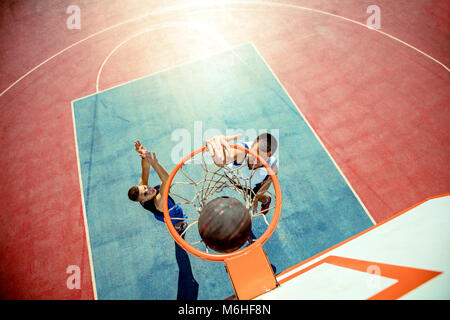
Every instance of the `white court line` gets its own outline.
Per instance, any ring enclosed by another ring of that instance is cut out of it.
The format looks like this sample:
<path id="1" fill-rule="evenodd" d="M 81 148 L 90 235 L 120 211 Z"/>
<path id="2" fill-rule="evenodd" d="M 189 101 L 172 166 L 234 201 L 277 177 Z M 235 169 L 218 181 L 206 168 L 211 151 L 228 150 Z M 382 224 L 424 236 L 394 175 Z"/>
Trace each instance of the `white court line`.
<path id="1" fill-rule="evenodd" d="M 80 188 L 82 205 L 83 213 L 83 218 L 87 244 L 89 260 L 91 277 L 93 289 L 94 299 L 96 300 L 98 299 L 97 292 L 95 277 L 90 241 L 89 230 L 87 220 L 86 210 L 85 206 L 83 186 L 81 174 L 80 161 L 79 156 L 77 139 L 76 124 L 75 120 L 73 103 L 71 103 L 71 107 L 73 123 L 75 142 L 75 146 L 77 162 L 78 173 Z"/>
<path id="2" fill-rule="evenodd" d="M 229 51 L 233 51 L 237 48 L 245 45 L 251 42 L 247 42 L 233 47 L 235 49 L 221 49 L 197 58 L 163 69 L 156 72 L 139 77 L 116 85 L 111 87 L 106 88 L 102 90 L 97 91 L 82 97 L 77 98 L 71 101 L 72 103 L 105 92 L 140 80 L 162 73 L 184 66 L 195 63 L 226 52 Z"/>
<path id="3" fill-rule="evenodd" d="M 313 132 L 317 140 L 318 140 L 322 147 L 326 152 L 333 163 L 357 199 L 374 225 L 377 223 L 375 221 L 364 204 L 342 171 L 339 167 L 334 159 L 331 155 L 322 141 L 305 116 L 290 95 L 274 72 L 254 44 L 252 43 L 255 50 L 267 67 L 271 72 L 285 93 L 289 98 L 294 105 L 301 116 L 307 124 L 312 132 Z"/>
<path id="4" fill-rule="evenodd" d="M 124 21 L 106 28 L 80 40 L 58 52 L 33 68 L 14 82 L 0 93 L 0 97 L 2 96 L 13 87 L 30 74 L 49 61 L 77 45 L 86 41 L 87 40 L 105 32 L 116 28 L 126 24 L 134 22 L 148 17 L 171 12 L 174 11 L 180 11 L 186 9 L 191 9 L 200 6 L 204 7 L 207 6 L 219 6 L 221 10 L 227 10 L 231 8 L 224 7 L 224 4 L 237 4 L 235 5 L 243 4 L 259 6 L 264 6 L 285 8 L 289 8 L 308 11 L 330 16 L 354 23 L 368 29 L 370 31 L 377 32 L 394 40 L 418 52 L 437 63 L 450 72 L 450 69 L 441 62 L 415 47 L 385 32 L 375 29 L 369 28 L 364 24 L 360 22 L 341 16 L 320 10 L 300 6 L 292 4 L 288 4 L 265 1 L 232 1 L 217 3 L 205 2 L 207 3 L 199 2 L 197 1 L 186 5 L 176 6 L 155 10 L 154 12 L 145 14 L 134 18 L 128 19 Z"/>
<path id="5" fill-rule="evenodd" d="M 224 50 L 229 50 L 240 60 L 245 63 L 239 56 L 235 54 L 232 47 L 227 43 L 225 39 L 218 34 L 200 26 L 189 22 L 175 21 L 177 22 L 169 22 L 155 25 L 149 28 L 143 30 L 127 38 L 114 48 L 108 55 L 102 63 L 97 75 L 96 86 L 96 92 L 99 93 L 99 83 L 101 74 L 103 69 L 105 65 L 113 54 L 123 45 L 129 41 L 135 38 L 148 32 L 168 28 L 178 28 L 185 27 L 193 29 L 200 33 L 206 34 L 206 36 L 211 38 L 216 41 L 226 49 Z"/>

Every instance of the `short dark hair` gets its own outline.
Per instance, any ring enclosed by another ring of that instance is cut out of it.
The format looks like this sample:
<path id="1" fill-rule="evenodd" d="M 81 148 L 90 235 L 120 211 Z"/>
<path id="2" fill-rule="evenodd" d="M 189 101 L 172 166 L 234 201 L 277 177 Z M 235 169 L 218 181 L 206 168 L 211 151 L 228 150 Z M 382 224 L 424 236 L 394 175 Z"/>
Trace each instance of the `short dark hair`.
<path id="1" fill-rule="evenodd" d="M 255 142 L 259 142 L 259 149 L 264 152 L 267 153 L 271 152 L 272 155 L 277 149 L 278 143 L 275 137 L 272 135 L 268 133 L 262 133 L 256 137 Z"/>
<path id="2" fill-rule="evenodd" d="M 134 186 L 130 188 L 128 192 L 128 196 L 131 201 L 137 201 L 137 200 L 139 196 L 139 190 L 137 186 Z"/>

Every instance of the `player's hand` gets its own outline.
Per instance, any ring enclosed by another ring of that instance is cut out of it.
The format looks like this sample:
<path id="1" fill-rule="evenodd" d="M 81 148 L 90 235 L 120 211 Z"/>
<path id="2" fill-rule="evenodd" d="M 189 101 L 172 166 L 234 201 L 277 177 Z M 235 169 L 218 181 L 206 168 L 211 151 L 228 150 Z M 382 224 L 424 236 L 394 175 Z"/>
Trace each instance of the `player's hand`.
<path id="1" fill-rule="evenodd" d="M 143 145 L 141 144 L 139 140 L 138 140 L 134 143 L 136 152 L 138 152 L 139 156 L 144 159 L 145 157 L 145 152 L 147 151 Z"/>
<path id="2" fill-rule="evenodd" d="M 233 147 L 232 149 L 227 141 L 235 140 L 239 139 L 243 134 L 238 134 L 240 135 L 230 136 L 219 135 L 211 138 L 206 142 L 206 151 L 210 153 L 212 158 L 215 163 L 227 163 L 234 159 L 234 154 Z"/>
<path id="3" fill-rule="evenodd" d="M 158 162 L 157 158 L 155 154 L 155 152 L 151 152 L 146 150 L 146 152 L 144 154 L 144 159 L 149 162 L 150 165 L 152 165 Z"/>

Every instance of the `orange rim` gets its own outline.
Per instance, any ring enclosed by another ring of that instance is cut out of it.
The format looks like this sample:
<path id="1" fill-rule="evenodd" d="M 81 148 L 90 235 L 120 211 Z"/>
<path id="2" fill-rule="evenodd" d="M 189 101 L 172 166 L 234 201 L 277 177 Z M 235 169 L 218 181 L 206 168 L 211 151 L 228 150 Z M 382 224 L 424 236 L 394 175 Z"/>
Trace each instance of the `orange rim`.
<path id="1" fill-rule="evenodd" d="M 170 187 L 175 176 L 178 171 L 186 162 L 197 154 L 205 151 L 206 145 L 192 152 L 181 160 L 175 167 L 170 174 L 163 192 L 163 203 L 164 221 L 169 232 L 178 245 L 179 245 L 191 254 L 205 260 L 220 262 L 230 258 L 240 256 L 248 252 L 259 245 L 263 245 L 270 237 L 276 228 L 280 216 L 282 203 L 282 198 L 280 185 L 276 175 L 266 161 L 257 154 L 254 153 L 240 145 L 230 145 L 231 148 L 239 149 L 251 154 L 258 159 L 258 161 L 262 163 L 271 177 L 274 188 L 276 201 L 274 214 L 269 225 L 263 235 L 250 245 L 240 250 L 225 254 L 217 254 L 205 252 L 194 247 L 186 241 L 180 236 L 171 222 L 168 206 L 168 196 L 170 191 Z"/>

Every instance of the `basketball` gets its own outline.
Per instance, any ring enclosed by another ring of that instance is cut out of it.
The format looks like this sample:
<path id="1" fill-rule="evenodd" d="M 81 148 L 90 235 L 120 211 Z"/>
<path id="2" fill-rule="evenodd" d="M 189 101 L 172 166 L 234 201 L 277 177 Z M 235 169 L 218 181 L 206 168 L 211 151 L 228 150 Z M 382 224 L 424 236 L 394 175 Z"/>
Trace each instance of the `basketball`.
<path id="1" fill-rule="evenodd" d="M 208 202 L 201 211 L 198 223 L 198 227 L 200 235 L 206 245 L 213 250 L 222 253 L 229 253 L 235 251 L 245 244 L 250 235 L 252 222 L 249 211 L 241 202 L 234 198 L 228 197 L 218 197 Z"/>

